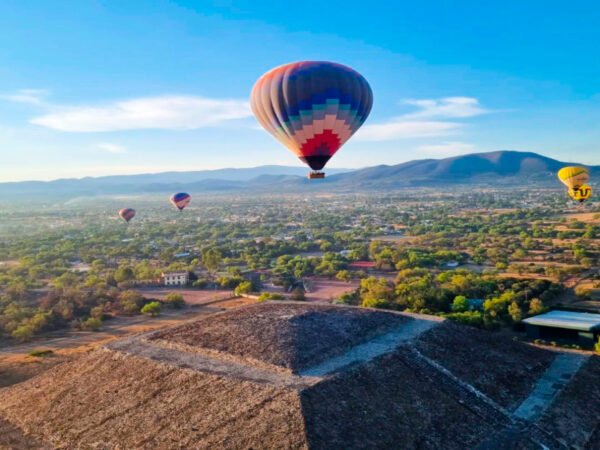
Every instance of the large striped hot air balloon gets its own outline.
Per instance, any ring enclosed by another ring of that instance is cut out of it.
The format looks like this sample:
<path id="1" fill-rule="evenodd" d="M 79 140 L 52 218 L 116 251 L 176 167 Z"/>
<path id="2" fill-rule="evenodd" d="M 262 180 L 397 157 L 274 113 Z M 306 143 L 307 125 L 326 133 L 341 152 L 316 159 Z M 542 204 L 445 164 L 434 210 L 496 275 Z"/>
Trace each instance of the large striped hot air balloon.
<path id="1" fill-rule="evenodd" d="M 577 166 L 568 166 L 560 169 L 557 175 L 560 181 L 568 187 L 566 188 L 572 189 L 580 186 L 586 183 L 589 179 L 589 171 L 585 167 Z"/>
<path id="2" fill-rule="evenodd" d="M 128 223 L 135 217 L 136 213 L 135 209 L 129 208 L 124 208 L 119 211 L 119 216 Z"/>
<path id="3" fill-rule="evenodd" d="M 251 107 L 260 124 L 313 170 L 308 178 L 323 178 L 324 174 L 319 172 L 344 143 L 358 130 L 370 113 L 373 101 L 372 91 L 366 79 L 353 69 L 337 63 L 318 61 L 304 61 L 284 65 L 273 69 L 262 76 L 256 83 L 251 94 Z"/>
<path id="4" fill-rule="evenodd" d="M 191 196 L 187 193 L 181 192 L 180 193 L 176 193 L 171 196 L 170 198 L 170 202 L 177 208 L 181 211 L 190 204 L 191 200 Z"/>

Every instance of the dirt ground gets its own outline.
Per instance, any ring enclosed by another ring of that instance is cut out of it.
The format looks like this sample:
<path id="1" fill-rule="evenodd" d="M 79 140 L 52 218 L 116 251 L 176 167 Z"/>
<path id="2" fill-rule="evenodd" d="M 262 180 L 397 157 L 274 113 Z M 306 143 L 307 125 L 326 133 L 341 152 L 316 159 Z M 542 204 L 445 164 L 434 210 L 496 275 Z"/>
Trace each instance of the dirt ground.
<path id="1" fill-rule="evenodd" d="M 581 222 L 595 224 L 600 224 L 600 217 L 594 218 L 599 214 L 595 212 L 587 212 L 585 213 L 565 214 L 563 217 L 567 218 L 567 220 L 577 220 Z"/>
<path id="2" fill-rule="evenodd" d="M 370 241 L 378 241 L 395 243 L 399 243 L 403 242 L 410 243 L 416 240 L 418 238 L 414 236 L 398 235 L 381 235 L 377 236 L 373 236 Z"/>
<path id="3" fill-rule="evenodd" d="M 552 281 L 556 281 L 556 279 L 551 277 L 546 276 L 539 274 L 527 273 L 519 274 L 515 272 L 504 272 L 497 275 L 503 278 L 526 279 L 532 279 Z"/>
<path id="4" fill-rule="evenodd" d="M 174 292 L 182 295 L 186 303 L 190 305 L 203 305 L 214 301 L 232 297 L 232 290 L 203 290 L 193 289 L 171 288 L 159 287 L 161 288 L 141 288 L 136 290 L 146 297 L 162 300 L 170 293 Z"/>
<path id="5" fill-rule="evenodd" d="M 312 282 L 312 288 L 311 292 L 306 294 L 306 299 L 309 301 L 313 301 L 330 302 L 336 299 L 343 294 L 354 290 L 359 287 L 359 282 L 357 281 L 346 282 L 337 280 L 331 280 L 327 278 L 315 278 L 311 280 Z"/>

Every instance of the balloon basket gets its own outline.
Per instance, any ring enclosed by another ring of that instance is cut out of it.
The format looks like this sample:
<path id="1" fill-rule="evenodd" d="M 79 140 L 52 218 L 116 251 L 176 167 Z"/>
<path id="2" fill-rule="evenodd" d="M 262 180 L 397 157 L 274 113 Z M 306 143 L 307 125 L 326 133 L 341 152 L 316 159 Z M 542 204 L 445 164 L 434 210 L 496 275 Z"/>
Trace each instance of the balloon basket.
<path id="1" fill-rule="evenodd" d="M 316 171 L 314 172 L 310 172 L 308 175 L 308 179 L 323 179 L 325 178 L 325 174 L 324 172 L 320 172 Z"/>

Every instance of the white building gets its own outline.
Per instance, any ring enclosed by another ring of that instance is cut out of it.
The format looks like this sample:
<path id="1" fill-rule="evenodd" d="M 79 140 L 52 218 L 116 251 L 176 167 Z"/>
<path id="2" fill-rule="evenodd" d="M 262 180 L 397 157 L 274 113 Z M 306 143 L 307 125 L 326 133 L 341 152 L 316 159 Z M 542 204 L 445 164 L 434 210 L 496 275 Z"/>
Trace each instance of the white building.
<path id="1" fill-rule="evenodd" d="M 186 286 L 189 281 L 189 273 L 186 271 L 182 271 L 178 272 L 167 272 L 162 274 L 165 286 Z"/>

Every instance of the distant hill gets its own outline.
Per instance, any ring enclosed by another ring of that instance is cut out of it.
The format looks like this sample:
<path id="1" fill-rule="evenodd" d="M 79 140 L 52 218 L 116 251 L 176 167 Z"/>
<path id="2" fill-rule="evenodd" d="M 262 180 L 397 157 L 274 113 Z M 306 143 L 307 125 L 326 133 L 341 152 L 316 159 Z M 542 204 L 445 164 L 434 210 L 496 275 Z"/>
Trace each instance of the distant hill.
<path id="1" fill-rule="evenodd" d="M 209 170 L 190 172 L 170 172 L 151 174 L 108 176 L 95 178 L 65 179 L 48 182 L 33 181 L 12 183 L 0 183 L 0 195 L 8 198 L 41 197 L 65 198 L 79 196 L 88 196 L 171 192 L 177 190 L 186 190 L 193 193 L 212 192 L 288 192 L 320 189 L 324 185 L 331 189 L 346 191 L 358 189 L 387 189 L 426 185 L 473 184 L 485 183 L 506 184 L 515 183 L 556 184 L 555 174 L 563 165 L 576 164 L 558 161 L 535 153 L 503 150 L 493 152 L 472 154 L 440 159 L 427 159 L 411 161 L 396 165 L 381 165 L 357 170 L 326 168 L 327 176 L 324 180 L 310 181 L 306 179 L 307 168 L 300 167 L 276 166 L 262 166 L 251 168 Z M 600 174 L 600 166 L 588 166 L 593 174 Z"/>
<path id="2" fill-rule="evenodd" d="M 471 154 L 441 159 L 431 159 L 417 160 L 391 166 L 384 165 L 367 168 L 333 176 L 328 179 L 329 183 L 341 186 L 381 187 L 386 186 L 395 186 L 399 187 L 413 185 L 458 184 L 488 182 L 492 179 L 496 182 L 514 182 L 517 178 L 520 182 L 531 183 L 556 182 L 556 173 L 560 168 L 570 164 L 578 164 L 558 161 L 535 153 L 512 151 L 495 151 L 495 152 Z M 600 173 L 600 166 L 588 166 L 593 173 Z"/>

